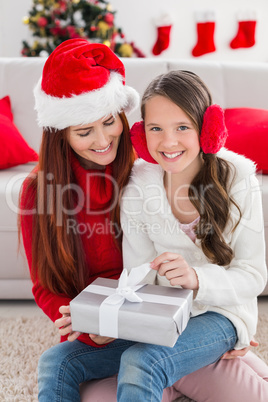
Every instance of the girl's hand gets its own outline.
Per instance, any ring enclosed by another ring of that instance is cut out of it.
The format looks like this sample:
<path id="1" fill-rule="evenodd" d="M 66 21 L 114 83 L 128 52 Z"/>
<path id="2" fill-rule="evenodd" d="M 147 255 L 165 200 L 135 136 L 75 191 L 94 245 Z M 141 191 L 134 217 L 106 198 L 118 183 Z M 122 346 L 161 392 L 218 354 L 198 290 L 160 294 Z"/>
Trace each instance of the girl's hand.
<path id="1" fill-rule="evenodd" d="M 59 308 L 59 311 L 62 315 L 62 317 L 56 320 L 54 324 L 58 329 L 59 327 L 59 332 L 61 336 L 69 335 L 67 339 L 71 342 L 78 338 L 81 334 L 81 332 L 76 332 L 72 331 L 71 319 L 70 310 L 70 306 L 64 306 L 64 305 Z"/>
<path id="2" fill-rule="evenodd" d="M 165 252 L 159 256 L 154 259 L 150 264 L 152 269 L 158 270 L 158 274 L 167 278 L 172 286 L 179 285 L 186 289 L 197 290 L 199 289 L 199 284 L 198 280 L 197 275 L 194 269 L 188 265 L 188 264 L 182 256 L 178 254 L 169 252 Z"/>
<path id="3" fill-rule="evenodd" d="M 235 358 L 244 356 L 249 351 L 251 347 L 256 347 L 260 344 L 253 338 L 250 343 L 250 346 L 247 347 L 240 350 L 232 350 L 225 353 L 221 358 L 222 359 L 235 359 Z"/>
<path id="4" fill-rule="evenodd" d="M 89 336 L 96 344 L 100 345 L 112 342 L 113 340 L 114 342 L 114 338 L 111 338 L 98 335 L 93 334 L 89 334 Z"/>

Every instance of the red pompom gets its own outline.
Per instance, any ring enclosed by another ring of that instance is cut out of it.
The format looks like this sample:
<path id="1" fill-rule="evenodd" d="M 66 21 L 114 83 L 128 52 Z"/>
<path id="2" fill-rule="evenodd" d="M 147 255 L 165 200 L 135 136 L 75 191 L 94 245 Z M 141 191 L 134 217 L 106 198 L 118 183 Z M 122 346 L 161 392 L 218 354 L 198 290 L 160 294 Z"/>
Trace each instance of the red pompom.
<path id="1" fill-rule="evenodd" d="M 135 123 L 130 130 L 130 136 L 132 144 L 139 157 L 150 163 L 158 164 L 157 163 L 154 159 L 153 159 L 148 150 L 147 145 L 145 131 L 144 127 L 144 123 L 145 122 L 142 121 Z"/>
<path id="2" fill-rule="evenodd" d="M 225 125 L 224 113 L 222 109 L 219 105 L 210 105 L 206 110 L 204 114 L 202 128 L 200 138 L 200 146 L 204 153 L 208 153 L 213 154 L 217 153 L 225 144 L 228 133 L 227 129 Z"/>

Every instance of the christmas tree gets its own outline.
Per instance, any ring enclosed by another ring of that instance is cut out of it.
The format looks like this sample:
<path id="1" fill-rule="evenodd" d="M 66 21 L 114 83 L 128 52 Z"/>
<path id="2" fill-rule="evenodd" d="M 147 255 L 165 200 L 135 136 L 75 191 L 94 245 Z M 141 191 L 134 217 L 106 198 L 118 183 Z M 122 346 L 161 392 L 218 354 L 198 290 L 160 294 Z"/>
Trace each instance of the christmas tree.
<path id="1" fill-rule="evenodd" d="M 32 57 L 47 57 L 59 44 L 68 39 L 81 37 L 86 38 L 91 42 L 96 42 L 106 44 L 120 57 L 144 57 L 143 53 L 135 46 L 133 42 L 129 43 L 125 41 L 123 31 L 114 25 L 114 17 L 115 13 L 112 9 L 111 5 L 105 0 L 93 1 L 95 0 L 33 0 L 33 7 L 28 16 L 23 18 L 24 24 L 27 24 L 32 31 L 35 39 L 31 45 L 26 41 L 23 41 L 23 48 L 21 52 L 23 56 Z"/>

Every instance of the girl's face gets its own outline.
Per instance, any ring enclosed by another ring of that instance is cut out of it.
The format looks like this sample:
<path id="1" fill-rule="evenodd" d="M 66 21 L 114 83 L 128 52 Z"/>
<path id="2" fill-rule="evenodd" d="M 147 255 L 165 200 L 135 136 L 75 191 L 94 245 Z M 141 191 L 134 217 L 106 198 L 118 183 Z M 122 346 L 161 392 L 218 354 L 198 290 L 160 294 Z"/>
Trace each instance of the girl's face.
<path id="1" fill-rule="evenodd" d="M 201 164 L 200 148 L 199 139 L 199 135 L 192 122 L 182 109 L 170 100 L 160 95 L 156 95 L 145 103 L 145 118 L 144 122 L 148 149 L 151 155 L 161 166 L 167 172 L 176 174 L 186 171 L 194 175 L 199 171 Z"/>
<path id="2" fill-rule="evenodd" d="M 92 123 L 81 126 L 72 126 L 68 128 L 67 135 L 68 141 L 71 147 L 75 152 L 77 154 L 88 161 L 104 166 L 113 162 L 116 157 L 118 146 L 123 129 L 123 125 L 119 115 L 114 116 L 110 114 L 110 116 L 100 119 Z"/>

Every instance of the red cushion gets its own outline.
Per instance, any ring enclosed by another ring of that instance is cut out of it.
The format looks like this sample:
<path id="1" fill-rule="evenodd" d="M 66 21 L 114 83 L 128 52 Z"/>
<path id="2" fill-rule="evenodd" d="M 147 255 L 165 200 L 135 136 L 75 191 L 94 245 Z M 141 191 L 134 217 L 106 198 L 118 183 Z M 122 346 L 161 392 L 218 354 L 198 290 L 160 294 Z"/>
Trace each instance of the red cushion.
<path id="1" fill-rule="evenodd" d="M 255 162 L 258 170 L 264 174 L 268 174 L 268 110 L 248 108 L 234 108 L 225 110 L 225 120 L 228 131 L 228 135 L 225 146 L 228 149 L 245 156 Z"/>
<path id="2" fill-rule="evenodd" d="M 11 109 L 10 99 L 8 95 L 0 100 L 0 165 L 0 169 L 5 169 L 14 166 L 32 161 L 37 161 L 38 157 L 37 153 L 31 148 L 29 146 L 22 136 L 13 122 L 13 115 Z"/>

